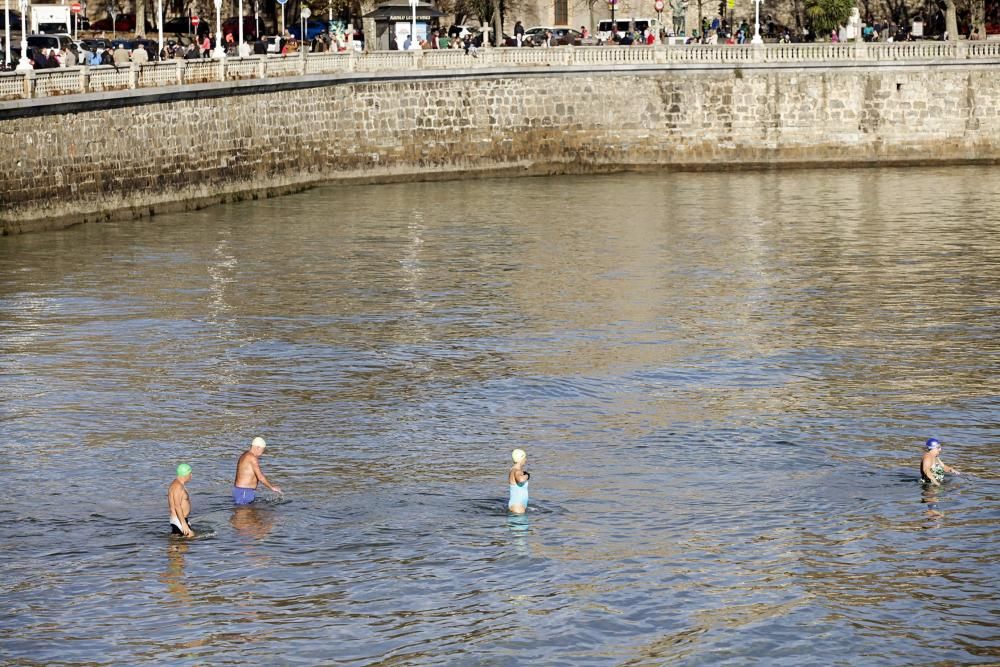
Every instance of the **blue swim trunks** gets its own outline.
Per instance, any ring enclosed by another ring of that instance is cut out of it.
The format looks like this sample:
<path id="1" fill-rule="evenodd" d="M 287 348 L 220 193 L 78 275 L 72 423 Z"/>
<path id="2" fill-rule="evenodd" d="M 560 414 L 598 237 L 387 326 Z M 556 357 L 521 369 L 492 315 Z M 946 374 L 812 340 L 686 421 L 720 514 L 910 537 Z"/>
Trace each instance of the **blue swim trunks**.
<path id="1" fill-rule="evenodd" d="M 232 491 L 234 503 L 237 505 L 247 505 L 253 502 L 255 498 L 255 489 L 234 486 Z"/>
<path id="2" fill-rule="evenodd" d="M 514 505 L 523 505 L 526 509 L 529 501 L 529 493 L 528 486 L 529 482 L 526 481 L 521 484 L 509 484 L 509 497 L 508 506 L 509 508 Z"/>

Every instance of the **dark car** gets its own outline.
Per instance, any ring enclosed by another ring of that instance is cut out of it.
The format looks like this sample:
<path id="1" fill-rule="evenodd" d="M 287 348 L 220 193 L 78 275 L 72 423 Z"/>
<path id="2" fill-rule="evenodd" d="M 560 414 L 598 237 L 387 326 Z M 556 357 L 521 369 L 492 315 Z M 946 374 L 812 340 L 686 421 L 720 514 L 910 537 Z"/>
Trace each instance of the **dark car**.
<path id="1" fill-rule="evenodd" d="M 200 19 L 198 27 L 191 25 L 190 16 L 182 16 L 168 19 L 164 22 L 163 29 L 163 33 L 176 34 L 182 34 L 209 33 L 212 29 L 207 21 Z"/>
<path id="2" fill-rule="evenodd" d="M 306 20 L 306 40 L 313 40 L 328 28 L 327 22 L 313 19 Z M 301 35 L 301 24 L 297 20 L 294 25 L 291 25 L 287 28 L 289 33 L 293 35 L 296 39 L 300 39 Z"/>
<path id="3" fill-rule="evenodd" d="M 133 13 L 129 14 L 117 14 L 113 26 L 110 17 L 93 22 L 92 21 L 89 28 L 93 31 L 136 32 L 136 15 Z M 147 20 L 145 23 L 145 33 L 151 33 L 157 29 Z"/>
<path id="4" fill-rule="evenodd" d="M 232 34 L 234 38 L 238 38 L 239 32 L 239 17 L 230 17 L 223 22 L 222 27 L 222 31 L 223 35 Z M 251 38 L 256 39 L 257 33 L 257 26 L 253 16 L 245 16 L 243 18 L 243 29 L 244 39 Z"/>
<path id="5" fill-rule="evenodd" d="M 570 45 L 579 45 L 583 35 L 578 31 L 571 28 L 562 26 L 548 27 L 542 27 L 534 27 L 525 31 L 524 37 L 524 41 L 531 46 L 541 46 L 544 42 L 546 29 L 551 33 L 551 46 Z"/>
<path id="6" fill-rule="evenodd" d="M 10 25 L 12 31 L 18 31 L 21 29 L 22 25 L 21 17 L 19 13 L 12 10 L 10 12 Z M 0 11 L 0 31 L 5 30 L 5 14 Z M 13 5 L 16 4 L 12 2 L 9 4 Z"/>

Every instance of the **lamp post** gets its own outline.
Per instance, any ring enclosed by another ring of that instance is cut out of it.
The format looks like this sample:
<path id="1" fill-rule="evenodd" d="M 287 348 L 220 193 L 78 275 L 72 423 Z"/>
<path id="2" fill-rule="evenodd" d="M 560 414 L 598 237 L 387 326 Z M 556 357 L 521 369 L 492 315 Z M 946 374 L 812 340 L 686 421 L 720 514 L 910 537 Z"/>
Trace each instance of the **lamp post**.
<path id="1" fill-rule="evenodd" d="M 21 12 L 21 57 L 18 65 L 17 70 L 22 71 L 32 70 L 33 66 L 28 58 L 27 51 L 27 30 L 25 24 L 28 8 L 28 0 L 20 0 L 19 4 Z"/>
<path id="2" fill-rule="evenodd" d="M 617 32 L 617 25 L 615 21 L 615 11 L 617 3 L 617 0 L 608 0 L 608 5 L 611 13 L 612 29 L 612 38 Z"/>
<path id="3" fill-rule="evenodd" d="M 412 10 L 411 33 L 410 49 L 413 50 L 417 42 L 416 31 L 416 12 L 417 8 L 418 0 L 410 0 L 409 4 L 410 4 Z"/>
<path id="4" fill-rule="evenodd" d="M 162 0 L 157 0 L 157 13 L 158 35 L 158 58 L 162 57 L 163 51 L 163 9 Z"/>
<path id="5" fill-rule="evenodd" d="M 307 42 L 307 21 L 311 14 L 310 8 L 306 6 L 301 8 L 300 15 L 300 28 L 301 32 L 300 37 L 300 49 L 304 58 L 306 50 L 305 46 Z"/>
<path id="6" fill-rule="evenodd" d="M 255 34 L 259 40 L 260 35 L 259 16 L 259 0 L 254 0 L 254 6 L 253 4 L 255 27 Z"/>
<path id="7" fill-rule="evenodd" d="M 239 8 L 238 15 L 239 23 L 238 32 L 237 55 L 239 56 L 244 43 L 243 6 L 243 0 L 238 0 Z"/>
<path id="8" fill-rule="evenodd" d="M 225 58 L 225 50 L 222 44 L 221 15 L 221 10 L 222 0 L 215 0 L 216 16 L 216 46 L 213 52 L 213 57 L 220 58 Z"/>
<path id="9" fill-rule="evenodd" d="M 760 35 L 760 24 L 759 20 L 760 0 L 755 0 L 755 32 L 753 37 L 751 43 L 755 45 L 762 45 L 763 41 Z"/>
<path id="10" fill-rule="evenodd" d="M 10 0 L 5 0 L 5 37 L 4 41 L 5 49 L 5 58 L 4 63 L 5 67 L 9 67 L 11 58 L 10 39 L 10 15 L 9 4 Z"/>

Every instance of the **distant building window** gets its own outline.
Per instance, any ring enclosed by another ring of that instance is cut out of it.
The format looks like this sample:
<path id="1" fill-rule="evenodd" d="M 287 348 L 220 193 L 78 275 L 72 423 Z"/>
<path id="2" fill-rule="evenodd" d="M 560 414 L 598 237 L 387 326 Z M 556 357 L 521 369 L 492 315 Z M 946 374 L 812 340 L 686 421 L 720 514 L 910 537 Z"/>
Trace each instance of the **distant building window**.
<path id="1" fill-rule="evenodd" d="M 554 23 L 557 25 L 568 25 L 568 0 L 556 0 L 554 14 Z"/>

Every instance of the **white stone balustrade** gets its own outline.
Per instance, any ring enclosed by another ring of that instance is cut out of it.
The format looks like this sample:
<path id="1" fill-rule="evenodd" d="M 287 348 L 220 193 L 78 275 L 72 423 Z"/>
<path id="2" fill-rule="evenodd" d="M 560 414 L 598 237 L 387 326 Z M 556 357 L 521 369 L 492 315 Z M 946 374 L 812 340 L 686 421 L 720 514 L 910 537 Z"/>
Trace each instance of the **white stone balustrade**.
<path id="1" fill-rule="evenodd" d="M 301 54 L 276 56 L 155 62 L 131 67 L 100 66 L 0 73 L 0 100 L 7 100 L 79 94 L 131 88 L 154 88 L 245 79 L 273 78 L 346 72 L 383 72 L 511 67 L 517 68 L 630 66 L 677 67 L 705 64 L 740 66 L 755 64 L 836 63 L 855 62 L 871 64 L 901 61 L 1000 60 L 1000 42 L 929 42 L 835 43 L 744 45 L 604 46 L 537 48 L 501 48 L 481 49 L 473 56 L 461 50 L 395 51 Z"/>

